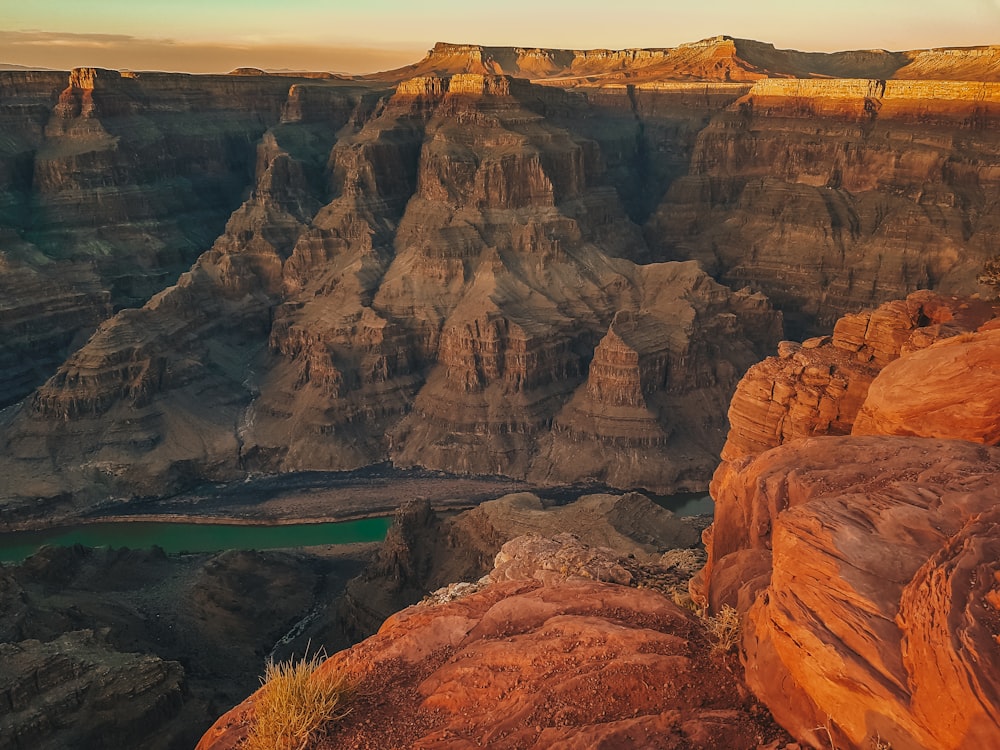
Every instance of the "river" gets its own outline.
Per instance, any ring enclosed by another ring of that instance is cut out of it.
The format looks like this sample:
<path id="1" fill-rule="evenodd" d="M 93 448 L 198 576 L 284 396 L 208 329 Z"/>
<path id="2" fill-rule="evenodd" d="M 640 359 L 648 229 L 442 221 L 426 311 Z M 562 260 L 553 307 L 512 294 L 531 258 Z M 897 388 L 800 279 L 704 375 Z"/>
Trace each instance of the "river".
<path id="1" fill-rule="evenodd" d="M 381 541 L 389 528 L 393 511 L 408 498 L 424 498 L 439 510 L 461 510 L 514 491 L 534 491 L 551 502 L 562 503 L 591 492 L 620 492 L 601 487 L 538 487 L 501 477 L 457 477 L 436 472 L 373 467 L 351 472 L 305 472 L 210 486 L 171 497 L 110 505 L 75 524 L 36 530 L 0 533 L 0 562 L 19 562 L 45 544 L 147 548 L 156 545 L 168 552 L 208 552 L 229 549 L 270 549 Z M 654 502 L 680 515 L 712 514 L 712 500 L 703 492 L 664 496 L 648 495 Z"/>

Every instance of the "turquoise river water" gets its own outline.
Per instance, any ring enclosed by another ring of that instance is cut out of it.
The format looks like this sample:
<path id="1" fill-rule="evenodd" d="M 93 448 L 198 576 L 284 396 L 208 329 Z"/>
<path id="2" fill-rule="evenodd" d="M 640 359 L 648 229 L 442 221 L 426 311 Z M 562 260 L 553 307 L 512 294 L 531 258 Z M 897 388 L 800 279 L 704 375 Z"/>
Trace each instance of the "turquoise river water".
<path id="1" fill-rule="evenodd" d="M 267 549 L 382 541 L 392 521 L 388 516 L 342 522 L 276 525 L 199 524 L 167 522 L 130 522 L 98 523 L 37 531 L 0 534 L 0 562 L 19 562 L 45 544 L 67 546 L 75 545 L 144 548 L 159 546 L 167 552 L 207 552 L 231 549 Z"/>

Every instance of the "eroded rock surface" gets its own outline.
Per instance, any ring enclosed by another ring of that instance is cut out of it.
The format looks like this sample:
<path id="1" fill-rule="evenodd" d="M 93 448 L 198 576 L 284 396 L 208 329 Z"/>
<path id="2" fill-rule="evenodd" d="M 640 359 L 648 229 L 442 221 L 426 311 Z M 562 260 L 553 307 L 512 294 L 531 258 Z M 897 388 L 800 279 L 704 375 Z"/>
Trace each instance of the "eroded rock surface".
<path id="1" fill-rule="evenodd" d="M 832 335 L 797 343 L 781 342 L 778 356 L 768 358 L 750 369 L 739 383 L 729 407 L 730 430 L 721 454 L 724 461 L 755 454 L 800 437 L 851 434 L 857 419 L 872 427 L 858 427 L 859 434 L 911 434 L 974 439 L 972 432 L 962 433 L 962 425 L 975 421 L 981 430 L 990 435 L 991 397 L 997 391 L 988 373 L 995 368 L 996 347 L 986 340 L 970 349 L 967 361 L 965 347 L 945 350 L 954 354 L 906 356 L 884 378 L 879 373 L 902 355 L 908 355 L 931 346 L 933 343 L 978 330 L 1000 317 L 1000 308 L 994 302 L 915 291 L 904 300 L 891 301 L 873 310 L 847 315 L 837 321 Z M 877 410 L 904 409 L 912 423 L 908 432 L 876 429 L 872 421 Z M 952 411 L 933 416 L 940 406 L 927 399 L 932 392 L 937 398 L 953 399 Z M 866 407 L 866 416 L 859 416 L 874 381 L 879 395 Z M 969 412 L 976 412 L 966 420 L 959 415 L 963 398 L 970 398 Z M 934 374 L 934 369 L 946 361 L 951 363 L 946 373 Z M 929 424 L 922 432 L 915 423 Z M 969 368 L 979 373 L 970 377 Z"/>
<path id="2" fill-rule="evenodd" d="M 0 567 L 0 747 L 11 750 L 120 747 L 170 750 L 192 746 L 217 716 L 256 687 L 267 654 L 279 659 L 308 650 L 308 624 L 319 618 L 341 593 L 347 580 L 361 570 L 371 547 L 328 558 L 307 553 L 241 552 L 174 556 L 155 550 L 64 548 L 46 547 L 20 564 Z"/>
<path id="3" fill-rule="evenodd" d="M 328 660 L 321 669 L 347 673 L 358 686 L 351 714 L 327 728 L 317 747 L 466 748 L 486 744 L 495 748 L 685 747 L 754 748 L 783 737 L 760 709 L 741 696 L 722 656 L 710 656 L 703 629 L 695 617 L 651 589 L 639 589 L 579 577 L 584 572 L 601 579 L 610 560 L 594 565 L 600 553 L 567 550 L 561 566 L 547 563 L 560 541 L 547 548 L 532 537 L 511 541 L 497 567 L 509 578 L 447 603 L 413 606 L 388 619 L 376 635 Z M 254 696 L 218 721 L 199 743 L 199 750 L 220 750 L 236 746 L 253 712 Z M 522 560 L 516 571 L 505 561 Z"/>
<path id="4" fill-rule="evenodd" d="M 177 278 L 212 243 L 252 182 L 255 145 L 266 129 L 278 123 L 296 79 L 285 77 L 198 76 L 158 73 L 122 74 L 113 70 L 79 68 L 69 72 L 0 71 L 0 117 L 5 135 L 0 157 L 0 407 L 18 401 L 52 374 L 66 355 L 81 346 L 100 323 L 122 307 L 137 307 Z"/>
<path id="5" fill-rule="evenodd" d="M 707 520 L 703 518 L 677 517 L 639 493 L 586 495 L 567 503 L 555 503 L 526 492 L 502 497 L 451 517 L 434 513 L 427 502 L 408 502 L 398 512 L 394 524 L 373 563 L 359 577 L 349 583 L 339 607 L 334 632 L 344 633 L 355 642 L 373 634 L 387 617 L 406 606 L 422 600 L 430 592 L 454 583 L 472 584 L 491 571 L 505 543 L 527 534 L 539 539 L 540 549 L 528 556 L 533 560 L 546 553 L 549 538 L 565 533 L 573 536 L 561 546 L 590 549 L 614 549 L 615 565 L 630 582 L 661 583 L 664 590 L 679 586 L 693 571 L 680 579 L 677 574 L 660 575 L 658 569 L 678 567 L 672 562 L 662 563 L 664 554 L 700 551 L 700 534 Z"/>
<path id="6" fill-rule="evenodd" d="M 6 510 L 19 521 L 76 514 L 96 499 L 163 494 L 201 479 L 226 480 L 249 472 L 348 469 L 390 459 L 398 465 L 563 482 L 581 479 L 666 492 L 704 487 L 723 437 L 722 408 L 741 373 L 779 336 L 780 320 L 761 295 L 720 287 L 693 263 L 637 264 L 650 260 L 648 246 L 613 188 L 620 179 L 616 139 L 571 114 L 588 111 L 586 102 L 561 91 L 499 76 L 466 74 L 404 85 L 380 106 L 351 91 L 331 88 L 318 112 L 293 107 L 258 143 L 255 188 L 214 244 L 174 286 L 105 323 L 22 408 L 5 415 L 4 446 L 11 482 Z"/>
<path id="7" fill-rule="evenodd" d="M 1000 455 L 995 447 L 998 339 L 994 303 L 919 293 L 871 312 L 847 316 L 838 322 L 832 339 L 780 345 L 785 358 L 772 358 L 749 372 L 733 400 L 733 424 L 723 461 L 712 480 L 716 519 L 704 535 L 709 561 L 689 584 L 694 599 L 714 612 L 731 605 L 743 614 L 747 684 L 772 710 L 777 720 L 800 740 L 818 746 L 831 741 L 839 747 L 864 748 L 881 741 L 895 748 L 966 748 L 1000 743 L 999 694 L 1000 574 L 996 552 Z M 783 429 L 753 430 L 747 414 L 761 415 Z M 830 392 L 835 378 L 864 386 Z M 815 396 L 803 404 L 802 392 Z"/>
<path id="8" fill-rule="evenodd" d="M 978 290 L 975 276 L 1000 242 L 994 206 L 999 183 L 991 166 L 997 158 L 962 157 L 967 147 L 980 154 L 999 152 L 1000 131 L 978 118 L 999 108 L 1000 89 L 996 83 L 889 81 L 879 79 L 811 81 L 766 79 L 755 83 L 752 89 L 700 132 L 688 175 L 674 181 L 660 207 L 647 223 L 647 236 L 670 257 L 697 258 L 730 286 L 752 285 L 790 315 L 797 335 L 827 330 L 841 314 L 877 305 L 923 287 L 968 295 Z M 965 209 L 978 203 L 975 220 Z"/>
<path id="9" fill-rule="evenodd" d="M 119 653 L 91 631 L 73 631 L 46 643 L 34 640 L 0 644 L 0 659 L 4 666 L 0 679 L 0 702 L 4 703 L 0 725 L 0 747 L 9 750 L 26 747 L 43 748 L 100 748 L 110 745 L 135 746 L 147 738 L 148 726 L 163 723 L 179 714 L 183 700 L 184 671 L 180 664 L 149 655 Z"/>
<path id="10" fill-rule="evenodd" d="M 863 748 L 879 736 L 894 748 L 990 746 L 1000 741 L 997 638 L 1000 619 L 1000 569 L 997 562 L 997 509 L 1000 505 L 1000 452 L 963 441 L 892 437 L 828 437 L 795 441 L 752 458 L 723 465 L 713 482 L 717 518 L 708 540 L 709 562 L 696 587 L 714 608 L 729 603 L 744 611 L 747 682 L 780 722 L 801 740 L 822 744 L 826 734 L 815 727 L 828 727 L 838 746 Z"/>
<path id="11" fill-rule="evenodd" d="M 1000 329 L 966 334 L 941 342 L 925 350 L 906 356 L 886 367 L 874 381 L 853 428 L 853 435 L 908 435 L 953 438 L 993 445 L 1000 443 Z"/>

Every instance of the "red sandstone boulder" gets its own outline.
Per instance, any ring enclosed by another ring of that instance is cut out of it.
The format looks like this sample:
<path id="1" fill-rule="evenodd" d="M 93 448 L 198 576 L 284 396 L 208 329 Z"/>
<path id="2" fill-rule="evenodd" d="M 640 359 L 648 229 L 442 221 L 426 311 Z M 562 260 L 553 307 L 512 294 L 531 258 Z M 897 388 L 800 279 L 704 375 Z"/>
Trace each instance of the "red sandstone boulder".
<path id="1" fill-rule="evenodd" d="M 716 503 L 714 524 L 704 534 L 709 561 L 689 584 L 694 600 L 714 611 L 730 604 L 743 614 L 747 684 L 796 738 L 815 747 L 868 748 L 883 740 L 894 749 L 1000 747 L 1000 564 L 996 546 L 1000 543 L 1000 450 L 978 446 L 1000 442 L 1000 336 L 995 304 L 920 292 L 868 312 L 843 317 L 831 337 L 779 346 L 779 354 L 752 368 L 740 383 L 730 409 L 731 432 L 710 488 Z M 854 437 L 809 437 L 852 433 Z"/>
<path id="2" fill-rule="evenodd" d="M 729 409 L 730 431 L 721 455 L 725 461 L 761 452 L 794 439 L 813 436 L 849 434 L 874 380 L 887 365 L 945 339 L 992 326 L 1000 314 L 1000 307 L 984 300 L 941 295 L 927 290 L 911 293 L 906 299 L 889 302 L 874 310 L 847 315 L 838 320 L 832 336 L 811 339 L 803 343 L 781 342 L 777 356 L 767 358 L 750 369 L 738 385 Z M 895 402 L 901 394 L 919 421 L 922 410 L 920 398 L 906 399 L 893 380 L 881 402 Z M 861 434 L 912 434 L 963 437 L 946 429 L 942 432 L 924 431 L 895 432 L 872 428 Z M 911 368 L 904 368 L 905 377 L 921 378 L 919 371 L 926 360 L 918 360 Z M 951 367 L 949 379 L 965 381 L 961 364 Z M 988 342 L 977 356 L 982 365 L 991 362 Z M 940 385 L 935 380 L 917 392 L 921 394 Z M 953 413 L 938 422 L 953 422 Z M 972 388 L 967 382 L 957 392 Z"/>
<path id="3" fill-rule="evenodd" d="M 888 365 L 873 382 L 853 429 L 853 434 L 864 435 L 876 434 L 930 436 L 959 439 L 994 445 L 1000 442 L 1000 330 L 986 330 L 949 339 L 922 351 L 905 356 Z"/>

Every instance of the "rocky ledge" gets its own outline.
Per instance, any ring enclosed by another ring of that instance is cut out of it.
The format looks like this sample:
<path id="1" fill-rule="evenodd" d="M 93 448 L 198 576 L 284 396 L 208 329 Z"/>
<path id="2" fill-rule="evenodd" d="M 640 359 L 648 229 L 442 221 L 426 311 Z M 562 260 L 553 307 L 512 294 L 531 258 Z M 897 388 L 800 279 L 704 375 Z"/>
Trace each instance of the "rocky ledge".
<path id="1" fill-rule="evenodd" d="M 729 444 L 741 446 L 717 470 L 710 489 L 716 504 L 715 522 L 704 534 L 709 563 L 690 583 L 693 598 L 714 612 L 733 605 L 743 616 L 746 682 L 785 728 L 805 744 L 864 749 L 881 742 L 893 748 L 987 748 L 1000 743 L 1000 568 L 998 550 L 1000 514 L 1000 452 L 996 416 L 1000 411 L 1000 339 L 990 305 L 924 297 L 946 320 L 920 316 L 930 329 L 877 324 L 899 319 L 885 313 L 913 309 L 912 300 L 838 323 L 839 342 L 857 359 L 869 346 L 857 334 L 862 328 L 887 344 L 868 348 L 867 363 L 900 355 L 874 376 L 852 428 L 848 419 L 841 429 L 850 435 L 824 436 L 816 421 L 817 405 L 786 414 L 817 437 L 798 439 L 795 430 L 773 434 L 778 446 L 767 450 L 741 438 L 743 426 L 734 422 Z M 823 345 L 802 349 L 799 375 L 804 379 L 824 358 Z M 947 338 L 927 346 L 946 329 Z M 746 377 L 762 384 L 759 371 Z"/>
<path id="2" fill-rule="evenodd" d="M 485 746 L 500 749 L 696 747 L 719 748 L 784 747 L 786 736 L 732 679 L 730 657 L 714 651 L 698 619 L 656 591 L 623 585 L 621 555 L 607 549 L 594 549 L 566 539 L 540 544 L 537 537 L 520 537 L 504 546 L 491 577 L 455 600 L 415 605 L 388 619 L 376 635 L 325 662 L 322 670 L 347 674 L 356 687 L 352 710 L 343 720 L 327 727 L 315 747 L 460 749 Z M 198 750 L 226 750 L 237 746 L 253 716 L 257 695 L 221 718 L 199 743 Z"/>

